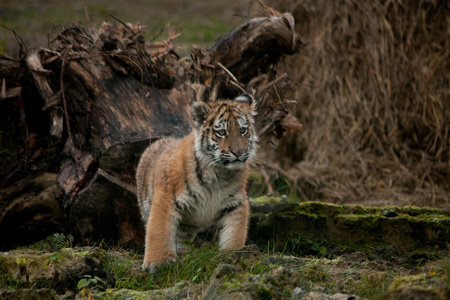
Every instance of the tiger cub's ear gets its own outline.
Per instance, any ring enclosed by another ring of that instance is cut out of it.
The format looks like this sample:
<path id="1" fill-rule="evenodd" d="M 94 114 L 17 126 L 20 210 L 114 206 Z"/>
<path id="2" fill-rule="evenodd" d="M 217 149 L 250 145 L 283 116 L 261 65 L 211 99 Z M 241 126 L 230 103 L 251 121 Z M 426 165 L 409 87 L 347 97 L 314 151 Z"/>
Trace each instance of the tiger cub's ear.
<path id="1" fill-rule="evenodd" d="M 203 124 L 211 110 L 211 108 L 207 103 L 200 101 L 194 101 L 191 106 L 191 115 L 193 119 L 195 128 L 200 128 Z"/>
<path id="2" fill-rule="evenodd" d="M 249 93 L 245 93 L 241 95 L 234 99 L 235 102 L 245 103 L 249 105 L 248 111 L 249 111 L 251 115 L 255 116 L 256 114 L 256 102 L 252 96 L 253 95 L 247 94 Z"/>
<path id="3" fill-rule="evenodd" d="M 240 102 L 244 102 L 250 104 L 254 103 L 253 102 L 253 97 L 250 95 L 246 93 L 245 93 L 241 95 L 234 99 L 236 100 L 233 101 Z"/>

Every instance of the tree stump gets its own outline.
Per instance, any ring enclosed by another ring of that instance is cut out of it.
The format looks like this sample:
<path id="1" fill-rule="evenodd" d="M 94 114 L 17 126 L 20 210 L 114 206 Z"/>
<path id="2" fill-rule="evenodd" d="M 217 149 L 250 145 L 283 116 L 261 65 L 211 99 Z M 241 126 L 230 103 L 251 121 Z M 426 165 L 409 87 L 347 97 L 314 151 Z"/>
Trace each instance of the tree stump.
<path id="1" fill-rule="evenodd" d="M 144 232 L 136 202 L 134 177 L 137 163 L 141 154 L 150 143 L 164 136 L 184 136 L 191 130 L 189 108 L 194 98 L 211 101 L 221 98 L 232 98 L 244 92 L 252 92 L 258 103 L 257 126 L 262 144 L 275 142 L 284 132 L 300 130 L 302 125 L 288 111 L 283 101 L 276 96 L 276 83 L 283 79 L 284 75 L 277 77 L 275 64 L 281 57 L 298 51 L 301 43 L 294 30 L 294 21 L 291 14 L 253 19 L 224 36 L 209 50 L 194 49 L 190 58 L 180 58 L 174 51 L 173 39 L 177 34 L 170 29 L 168 39 L 161 42 L 146 42 L 143 35 L 144 27 L 138 24 L 118 25 L 105 23 L 98 29 L 80 26 L 69 27 L 53 39 L 49 49 L 35 49 L 14 60 L 0 55 L 0 77 L 3 83 L 1 91 L 0 112 L 2 119 L 9 122 L 1 122 L 0 177 L 0 207 L 7 207 L 18 200 L 10 196 L 10 186 L 16 185 L 18 198 L 27 195 L 27 182 L 38 180 L 43 172 L 53 174 L 52 187 L 58 190 L 48 211 L 56 212 L 52 221 L 55 226 L 46 226 L 41 235 L 59 231 L 73 234 L 76 242 L 83 243 L 100 239 L 126 247 L 138 247 L 143 244 Z M 2 249 L 35 241 L 18 229 L 21 225 L 17 223 L 6 240 L 2 238 Z M 0 231 L 5 229 L 17 215 L 16 210 L 5 210 L 0 219 Z M 28 225 L 33 218 L 22 217 L 20 222 Z M 36 187 L 38 195 L 47 190 L 47 186 Z M 43 223 L 37 223 L 29 232 L 37 232 Z M 28 200 L 20 202 L 25 208 Z M 40 211 L 36 208 L 30 216 Z"/>

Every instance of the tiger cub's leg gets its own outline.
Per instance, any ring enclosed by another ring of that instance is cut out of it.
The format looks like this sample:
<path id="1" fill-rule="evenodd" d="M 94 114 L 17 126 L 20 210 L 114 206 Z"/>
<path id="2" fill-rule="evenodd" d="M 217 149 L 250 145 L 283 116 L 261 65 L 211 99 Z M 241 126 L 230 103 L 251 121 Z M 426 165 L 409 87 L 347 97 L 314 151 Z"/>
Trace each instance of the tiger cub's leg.
<path id="1" fill-rule="evenodd" d="M 165 263 L 174 262 L 176 259 L 176 254 L 175 250 L 177 226 L 177 219 L 174 215 L 173 210 L 168 201 L 159 193 L 155 193 L 152 204 L 146 228 L 145 253 L 142 269 L 149 269 L 152 274 L 156 273 L 158 266 Z"/>
<path id="2" fill-rule="evenodd" d="M 219 239 L 220 249 L 228 249 L 239 248 L 244 246 L 246 241 L 248 224 L 249 212 L 249 204 L 247 199 L 245 198 L 242 203 L 233 210 L 222 217 L 222 218 L 219 222 L 221 229 L 219 235 Z"/>

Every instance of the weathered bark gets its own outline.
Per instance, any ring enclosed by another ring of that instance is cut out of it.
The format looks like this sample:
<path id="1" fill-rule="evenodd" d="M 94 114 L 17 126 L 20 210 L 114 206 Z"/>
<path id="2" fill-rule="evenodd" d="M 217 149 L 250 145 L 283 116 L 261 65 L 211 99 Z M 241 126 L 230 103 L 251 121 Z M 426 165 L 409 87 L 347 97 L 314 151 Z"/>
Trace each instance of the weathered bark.
<path id="1" fill-rule="evenodd" d="M 276 16 L 254 19 L 242 25 L 220 38 L 216 44 L 208 51 L 204 59 L 206 61 L 212 61 L 221 62 L 229 71 L 235 75 L 239 82 L 247 83 L 255 77 L 261 74 L 268 73 L 270 69 L 283 55 L 296 53 L 302 43 L 297 36 L 294 29 L 295 23 L 293 16 L 288 12 L 280 16 Z"/>
<path id="2" fill-rule="evenodd" d="M 280 17 L 263 18 L 252 20 L 226 35 L 209 51 L 193 50 L 192 59 L 179 59 L 172 44 L 173 32 L 169 32 L 169 39 L 161 43 L 144 42 L 142 25 L 105 25 L 98 30 L 77 26 L 62 31 L 53 41 L 50 50 L 40 49 L 30 52 L 19 64 L 0 58 L 0 78 L 14 78 L 8 72 L 27 74 L 15 82 L 6 82 L 7 86 L 22 87 L 22 93 L 11 101 L 24 102 L 19 114 L 26 130 L 21 131 L 22 139 L 15 139 L 8 155 L 0 152 L 0 163 L 10 172 L 15 169 L 14 176 L 7 174 L 0 188 L 4 188 L 25 176 L 31 181 L 36 171 L 58 172 L 55 182 L 63 191 L 55 201 L 61 204 L 66 215 L 67 231 L 75 236 L 77 243 L 100 238 L 125 246 L 139 246 L 143 240 L 143 229 L 136 203 L 134 175 L 138 159 L 148 143 L 164 136 L 185 136 L 190 130 L 189 106 L 198 90 L 185 83 L 190 81 L 203 88 L 205 93 L 199 96 L 210 102 L 220 97 L 234 97 L 243 92 L 254 90 L 258 105 L 257 127 L 263 143 L 277 138 L 285 131 L 298 130 L 299 123 L 292 122 L 292 118 L 281 99 L 275 96 L 275 83 L 284 76 L 277 77 L 273 66 L 283 54 L 291 54 L 299 49 L 300 42 L 293 29 L 293 17 L 287 13 Z M 11 198 L 2 198 L 0 205 L 8 205 Z M 9 162 L 15 154 L 15 162 Z M 231 46 L 227 54 L 226 45 Z"/>
<path id="3" fill-rule="evenodd" d="M 63 232 L 65 227 L 65 219 L 63 211 L 57 202 L 61 194 L 61 190 L 57 183 L 57 174 L 53 173 L 41 173 L 32 177 L 28 177 L 15 183 L 7 188 L 2 190 L 0 194 L 0 250 L 5 250 L 14 245 L 22 245 L 32 243 L 44 238 L 50 234 L 56 232 Z"/>

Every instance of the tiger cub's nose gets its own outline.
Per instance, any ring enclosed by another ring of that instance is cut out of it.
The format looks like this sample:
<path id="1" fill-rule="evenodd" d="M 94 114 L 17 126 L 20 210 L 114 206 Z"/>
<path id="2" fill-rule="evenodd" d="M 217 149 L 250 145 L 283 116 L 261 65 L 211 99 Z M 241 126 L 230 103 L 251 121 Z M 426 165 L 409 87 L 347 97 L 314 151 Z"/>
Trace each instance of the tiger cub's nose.
<path id="1" fill-rule="evenodd" d="M 232 150 L 229 151 L 234 154 L 237 158 L 241 156 L 244 152 L 244 151 L 243 149 L 239 149 L 234 151 Z"/>

